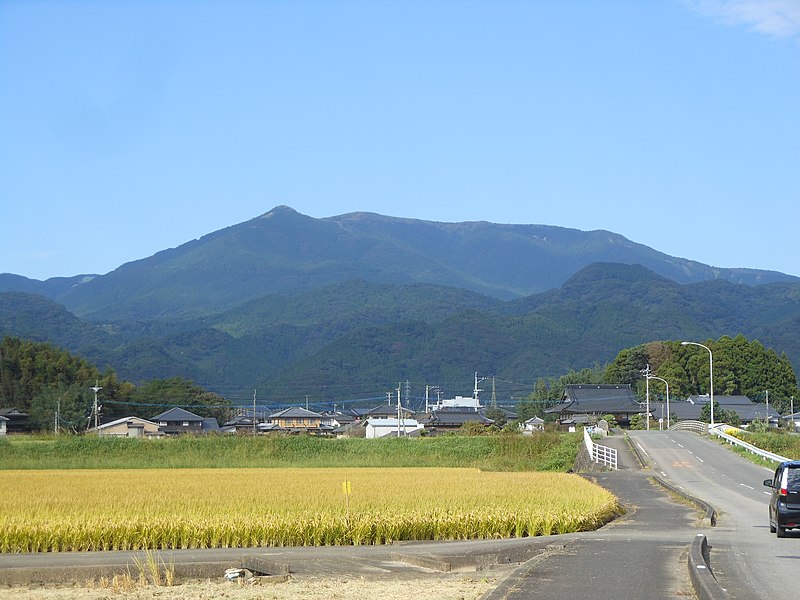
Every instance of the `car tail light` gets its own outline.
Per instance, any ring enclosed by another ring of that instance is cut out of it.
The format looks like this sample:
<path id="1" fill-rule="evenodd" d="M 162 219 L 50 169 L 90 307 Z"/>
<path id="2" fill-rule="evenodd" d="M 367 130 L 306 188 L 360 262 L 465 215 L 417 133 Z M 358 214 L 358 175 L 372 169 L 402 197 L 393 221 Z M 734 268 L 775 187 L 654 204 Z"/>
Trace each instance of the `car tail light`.
<path id="1" fill-rule="evenodd" d="M 788 469 L 784 469 L 781 478 L 779 495 L 783 497 L 788 497 Z"/>

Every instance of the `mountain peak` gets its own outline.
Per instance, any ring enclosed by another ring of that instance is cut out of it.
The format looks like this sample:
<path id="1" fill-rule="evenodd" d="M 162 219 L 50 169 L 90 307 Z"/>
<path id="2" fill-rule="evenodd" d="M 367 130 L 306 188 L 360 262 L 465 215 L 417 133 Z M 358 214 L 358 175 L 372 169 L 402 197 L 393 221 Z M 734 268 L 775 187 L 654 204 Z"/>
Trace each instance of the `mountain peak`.
<path id="1" fill-rule="evenodd" d="M 269 219 L 278 217 L 299 215 L 299 213 L 288 205 L 278 205 L 271 210 L 257 218 L 262 219 Z"/>

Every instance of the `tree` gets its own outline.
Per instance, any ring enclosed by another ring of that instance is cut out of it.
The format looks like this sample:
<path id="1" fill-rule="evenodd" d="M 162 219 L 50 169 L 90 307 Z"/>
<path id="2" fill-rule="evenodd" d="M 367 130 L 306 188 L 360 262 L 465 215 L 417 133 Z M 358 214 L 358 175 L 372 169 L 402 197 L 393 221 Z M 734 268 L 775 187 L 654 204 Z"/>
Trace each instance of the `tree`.
<path id="1" fill-rule="evenodd" d="M 603 378 L 603 382 L 611 384 L 627 384 L 636 385 L 642 380 L 642 372 L 650 362 L 650 358 L 644 346 L 638 346 L 636 347 L 622 350 L 606 369 Z"/>
<path id="2" fill-rule="evenodd" d="M 485 411 L 485 416 L 490 419 L 494 421 L 497 426 L 502 427 L 506 422 L 506 415 L 504 411 L 496 406 L 492 406 Z"/>
<path id="3" fill-rule="evenodd" d="M 711 421 L 711 402 L 706 402 L 701 409 L 700 418 L 701 422 L 710 423 Z M 721 419 L 723 415 L 718 402 L 715 400 L 713 403 L 715 419 L 715 422 L 725 422 Z"/>
<path id="4" fill-rule="evenodd" d="M 151 380 L 141 385 L 134 394 L 134 405 L 139 415 L 145 418 L 150 418 L 155 414 L 174 406 L 179 406 L 187 409 L 201 416 L 212 417 L 219 419 L 226 419 L 231 408 L 230 401 L 214 393 L 209 392 L 189 381 L 179 377 L 166 379 Z"/>

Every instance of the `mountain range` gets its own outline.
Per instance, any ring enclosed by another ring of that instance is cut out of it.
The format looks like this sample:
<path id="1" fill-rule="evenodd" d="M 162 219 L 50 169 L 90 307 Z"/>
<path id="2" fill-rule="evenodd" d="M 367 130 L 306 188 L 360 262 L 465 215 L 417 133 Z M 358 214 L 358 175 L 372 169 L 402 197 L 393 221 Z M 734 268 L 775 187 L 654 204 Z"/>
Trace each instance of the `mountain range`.
<path id="1" fill-rule="evenodd" d="M 800 357 L 800 279 L 773 271 L 717 268 L 664 254 L 608 231 L 584 231 L 539 225 L 509 225 L 486 223 L 438 223 L 357 213 L 316 220 L 281 205 L 264 215 L 121 267 L 103 276 L 82 275 L 38 281 L 11 274 L 0 275 L 0 334 L 49 341 L 81 354 L 131 380 L 181 376 L 234 397 L 254 388 L 284 403 L 306 396 L 333 401 L 385 392 L 405 380 L 443 385 L 449 395 L 470 393 L 474 371 L 499 377 L 498 394 L 512 393 L 539 378 L 608 362 L 623 348 L 658 339 L 704 339 L 741 333 L 785 353 L 795 365 Z"/>

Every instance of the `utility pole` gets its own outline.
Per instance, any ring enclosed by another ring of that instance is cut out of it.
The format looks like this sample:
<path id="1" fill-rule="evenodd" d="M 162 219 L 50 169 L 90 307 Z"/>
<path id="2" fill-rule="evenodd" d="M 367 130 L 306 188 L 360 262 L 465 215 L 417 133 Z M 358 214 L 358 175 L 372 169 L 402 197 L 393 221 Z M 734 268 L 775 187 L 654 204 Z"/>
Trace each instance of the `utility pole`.
<path id="1" fill-rule="evenodd" d="M 305 395 L 306 405 L 306 410 L 310 409 L 309 408 L 309 395 L 307 394 Z"/>
<path id="2" fill-rule="evenodd" d="M 254 389 L 253 400 L 253 416 L 252 414 L 253 422 L 253 434 L 256 435 L 257 433 L 256 407 L 256 389 Z"/>
<path id="3" fill-rule="evenodd" d="M 93 414 L 94 416 L 94 425 L 98 436 L 100 435 L 99 424 L 99 414 L 98 397 L 98 393 L 103 387 L 99 387 L 99 381 L 96 380 L 96 385 L 91 388 L 94 392 Z"/>
<path id="4" fill-rule="evenodd" d="M 441 392 L 440 388 L 438 386 L 434 386 L 426 385 L 425 402 L 425 410 L 426 414 L 430 412 L 430 391 L 434 391 L 437 395 L 437 399 L 436 408 L 440 408 Z"/>
<path id="5" fill-rule="evenodd" d="M 646 363 L 646 368 L 642 371 L 646 379 L 646 430 L 650 430 L 650 398 L 649 391 L 650 369 L 650 365 Z"/>
<path id="6" fill-rule="evenodd" d="M 54 433 L 57 434 L 59 433 L 60 410 L 60 408 L 61 398 L 59 397 L 57 401 L 57 406 L 55 414 L 54 425 Z"/>
<path id="7" fill-rule="evenodd" d="M 769 426 L 769 390 L 766 390 L 766 418 L 767 426 Z"/>
<path id="8" fill-rule="evenodd" d="M 495 409 L 497 408 L 496 397 L 496 384 L 495 377 L 493 374 L 492 379 L 492 391 L 491 404 L 491 408 Z"/>
<path id="9" fill-rule="evenodd" d="M 479 393 L 484 390 L 478 388 L 479 380 L 478 376 L 478 372 L 475 372 L 474 395 L 475 403 L 475 407 L 474 409 L 476 413 L 480 407 L 479 398 Z M 486 377 L 482 377 L 479 381 L 483 381 Z"/>
<path id="10" fill-rule="evenodd" d="M 399 438 L 401 435 L 400 425 L 401 411 L 401 399 L 400 395 L 401 391 L 401 384 L 399 381 L 397 390 L 397 437 Z"/>

